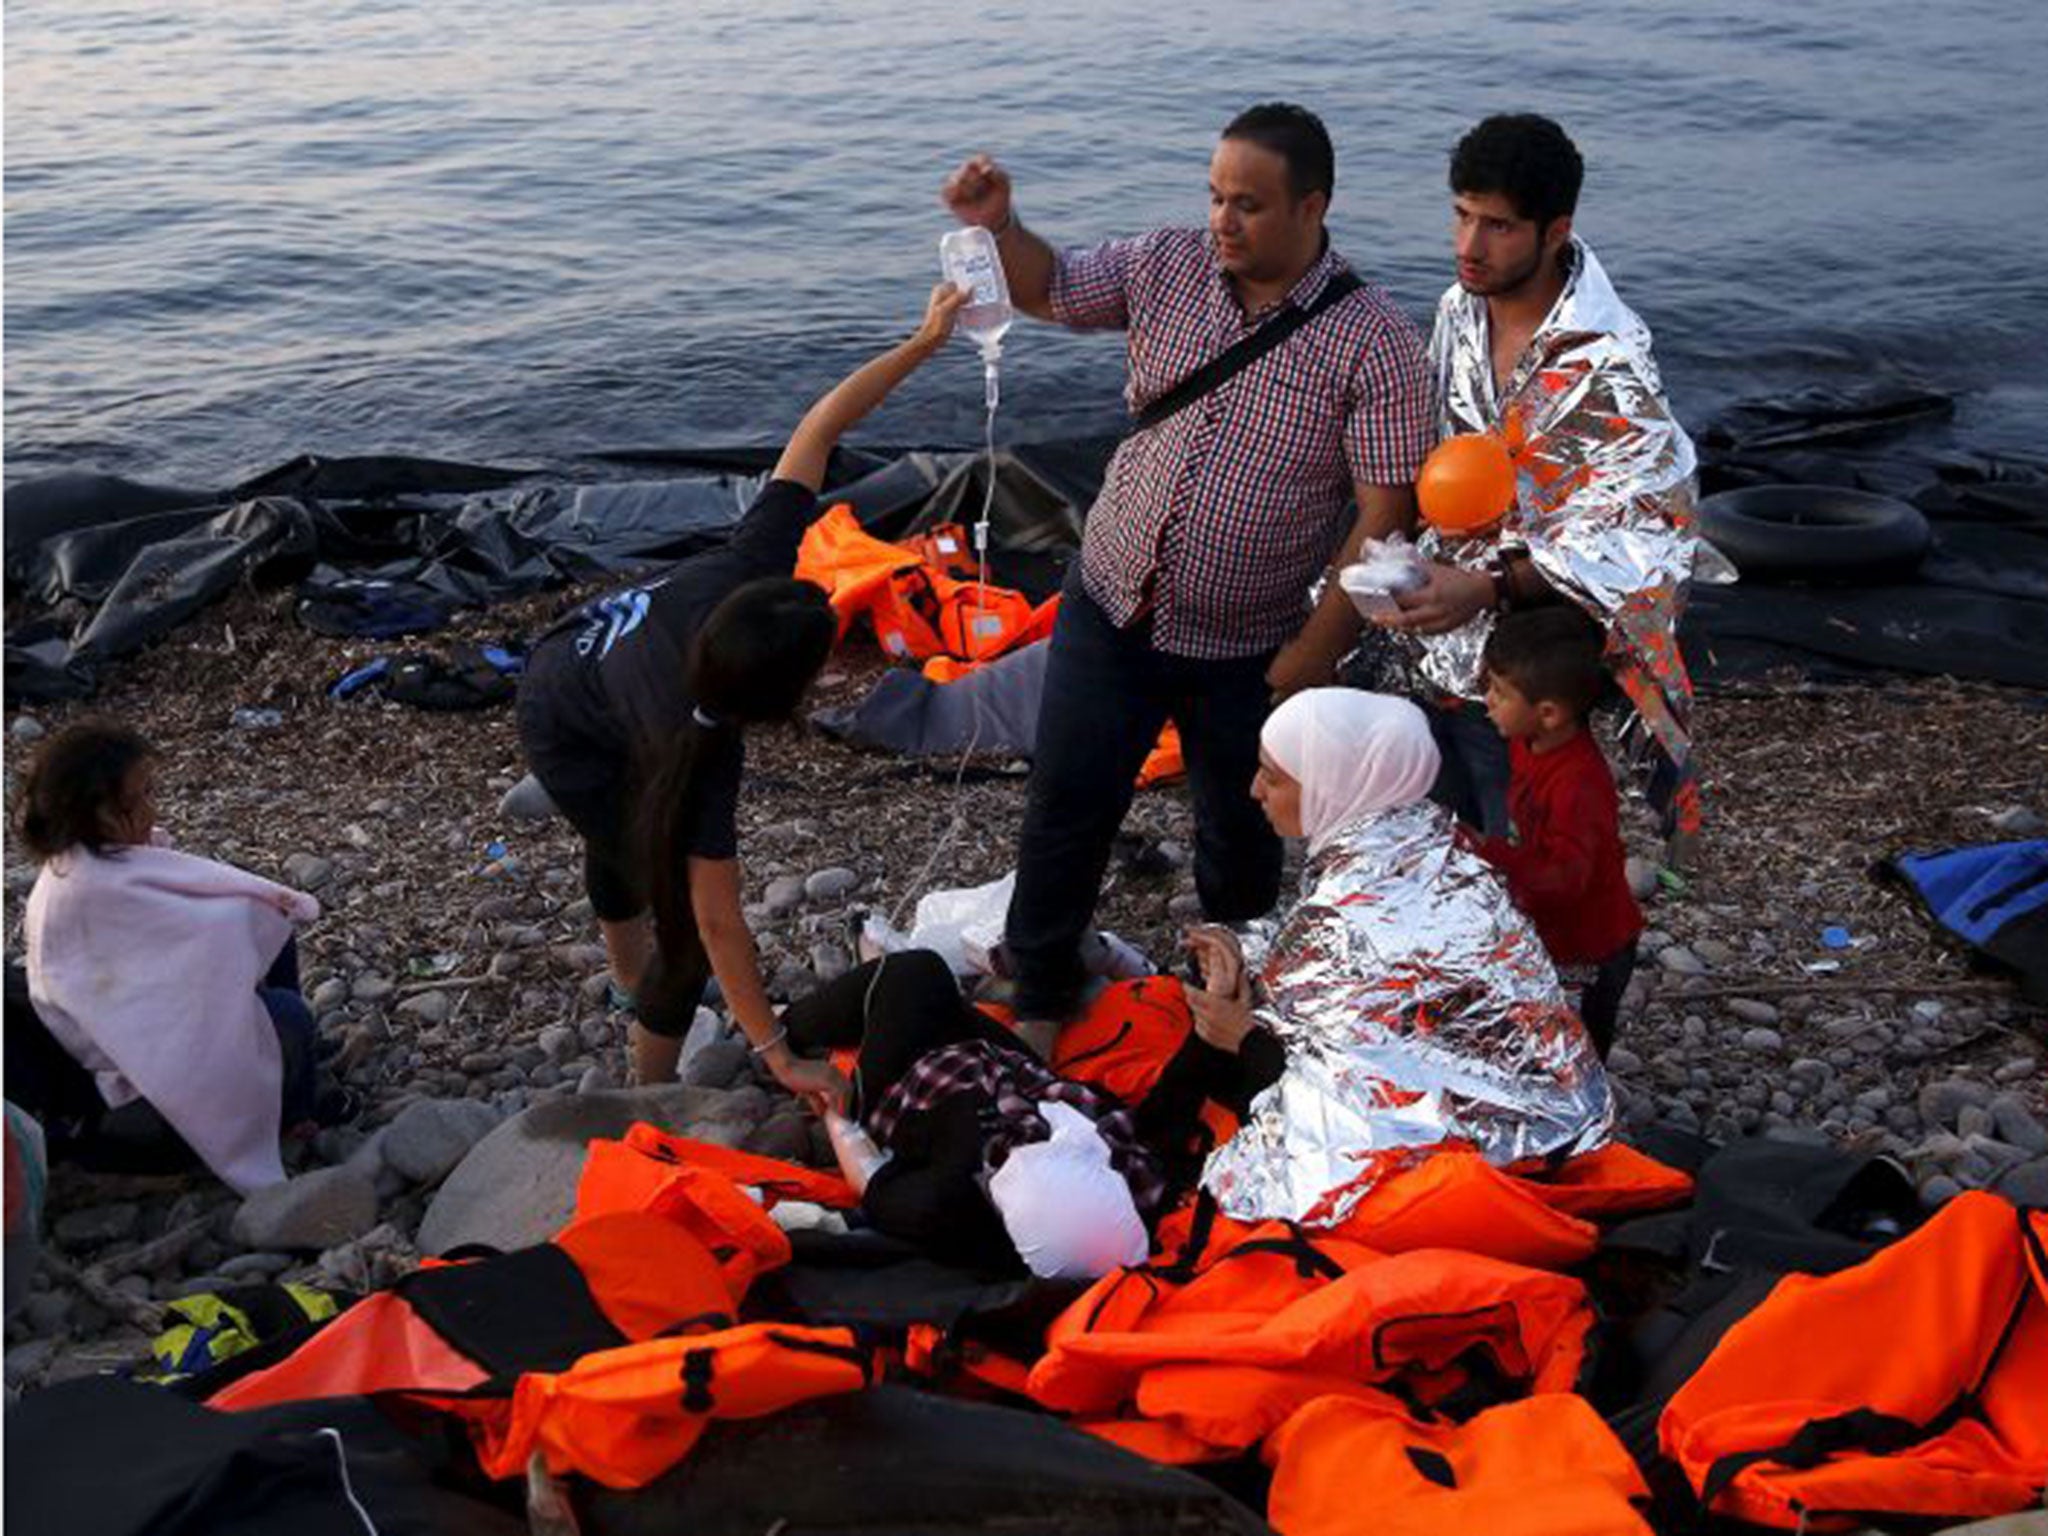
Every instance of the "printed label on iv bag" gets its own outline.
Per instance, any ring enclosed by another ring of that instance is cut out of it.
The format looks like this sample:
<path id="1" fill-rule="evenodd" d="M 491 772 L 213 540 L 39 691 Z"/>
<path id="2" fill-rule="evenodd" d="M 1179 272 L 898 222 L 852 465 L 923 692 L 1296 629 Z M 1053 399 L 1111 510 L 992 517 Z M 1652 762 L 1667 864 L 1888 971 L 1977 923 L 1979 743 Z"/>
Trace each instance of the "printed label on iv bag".
<path id="1" fill-rule="evenodd" d="M 971 303 L 976 306 L 995 304 L 1003 302 L 995 253 L 991 244 L 961 242 L 950 247 L 944 252 L 948 278 L 957 286 L 971 289 Z"/>

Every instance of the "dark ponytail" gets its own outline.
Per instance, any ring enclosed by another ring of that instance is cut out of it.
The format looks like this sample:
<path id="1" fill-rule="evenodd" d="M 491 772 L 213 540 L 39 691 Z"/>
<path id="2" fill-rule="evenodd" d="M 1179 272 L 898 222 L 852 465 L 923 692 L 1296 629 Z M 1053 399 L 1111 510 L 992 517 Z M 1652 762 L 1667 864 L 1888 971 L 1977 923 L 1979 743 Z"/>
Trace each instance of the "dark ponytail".
<path id="1" fill-rule="evenodd" d="M 783 721 L 792 717 L 837 640 L 837 623 L 823 589 L 810 582 L 769 577 L 743 585 L 727 596 L 708 616 L 695 637 L 688 665 L 687 689 L 695 706 L 691 720 L 666 742 L 658 744 L 644 770 L 638 819 L 645 878 L 660 951 L 669 957 L 685 954 L 696 936 L 687 878 L 688 843 L 701 796 L 695 770 L 714 733 L 739 730 L 744 724 Z"/>
<path id="2" fill-rule="evenodd" d="M 111 722 L 91 720 L 69 726 L 50 739 L 36 755 L 24 779 L 20 793 L 18 827 L 21 843 L 41 863 L 81 845 L 96 856 L 107 852 L 106 814 L 121 810 L 126 782 L 134 767 L 156 755 L 142 735 Z"/>

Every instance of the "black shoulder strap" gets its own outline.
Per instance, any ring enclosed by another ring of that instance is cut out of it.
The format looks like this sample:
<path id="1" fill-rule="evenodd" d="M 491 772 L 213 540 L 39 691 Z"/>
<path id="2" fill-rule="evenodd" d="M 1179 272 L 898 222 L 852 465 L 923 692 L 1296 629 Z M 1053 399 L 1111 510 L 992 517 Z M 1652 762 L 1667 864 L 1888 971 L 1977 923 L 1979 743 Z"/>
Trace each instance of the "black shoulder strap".
<path id="1" fill-rule="evenodd" d="M 1340 270 L 1332 275 L 1320 293 L 1305 306 L 1290 305 L 1284 313 L 1253 330 L 1151 401 L 1137 414 L 1134 430 L 1143 431 L 1159 424 L 1228 381 L 1286 340 L 1303 326 L 1362 286 L 1355 273 Z"/>

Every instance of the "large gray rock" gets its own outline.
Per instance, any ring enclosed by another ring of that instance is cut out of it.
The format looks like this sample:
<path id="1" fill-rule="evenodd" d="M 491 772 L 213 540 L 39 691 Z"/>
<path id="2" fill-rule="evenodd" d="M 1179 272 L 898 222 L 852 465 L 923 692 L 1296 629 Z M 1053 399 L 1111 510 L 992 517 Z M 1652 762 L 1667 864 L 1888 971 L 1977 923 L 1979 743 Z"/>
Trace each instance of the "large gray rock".
<path id="1" fill-rule="evenodd" d="M 712 1040 L 691 1055 L 682 1067 L 682 1078 L 688 1085 L 717 1089 L 725 1089 L 743 1083 L 751 1065 L 752 1057 L 750 1049 L 744 1041 L 736 1038 Z"/>
<path id="2" fill-rule="evenodd" d="M 334 867 L 332 860 L 306 853 L 295 853 L 285 858 L 282 865 L 284 883 L 309 892 L 318 890 L 328 884 L 333 875 Z"/>
<path id="3" fill-rule="evenodd" d="M 757 1127 L 747 1138 L 743 1149 L 751 1153 L 793 1162 L 804 1162 L 809 1159 L 811 1150 L 809 1131 L 811 1117 L 801 1109 L 792 1106 L 779 1109 Z"/>
<path id="4" fill-rule="evenodd" d="M 1988 1107 L 1992 1097 L 1991 1090 L 1983 1084 L 1967 1079 L 1951 1078 L 1928 1083 L 1921 1088 L 1918 1098 L 1918 1106 L 1922 1119 L 1931 1128 L 1949 1128 L 1955 1125 L 1964 1106 L 1972 1104 Z"/>
<path id="5" fill-rule="evenodd" d="M 436 990 L 415 995 L 398 1004 L 396 1012 L 403 1018 L 428 1027 L 436 1027 L 446 1022 L 452 1014 L 453 1001 L 447 992 Z"/>
<path id="6" fill-rule="evenodd" d="M 851 869 L 836 866 L 819 870 L 811 874 L 803 883 L 803 893 L 807 900 L 821 903 L 840 899 L 855 889 L 859 883 L 859 876 Z"/>
<path id="7" fill-rule="evenodd" d="M 420 1100 L 405 1106 L 382 1136 L 382 1163 L 415 1183 L 430 1184 L 444 1177 L 498 1124 L 498 1117 L 487 1104 L 468 1098 Z"/>
<path id="8" fill-rule="evenodd" d="M 2048 1158 L 2040 1158 L 2009 1168 L 1999 1176 L 1994 1186 L 1995 1191 L 2017 1205 L 2048 1205 Z"/>
<path id="9" fill-rule="evenodd" d="M 374 1177 L 360 1167 L 345 1165 L 307 1173 L 249 1195 L 235 1214 L 230 1232 L 234 1241 L 247 1249 L 278 1251 L 320 1250 L 353 1240 L 376 1223 L 377 1197 Z"/>
<path id="10" fill-rule="evenodd" d="M 499 804 L 499 813 L 509 819 L 526 822 L 544 822 L 558 814 L 558 809 L 545 788 L 535 777 L 529 774 L 506 791 Z"/>
<path id="11" fill-rule="evenodd" d="M 2022 1099 L 2015 1093 L 2001 1093 L 1992 1100 L 1989 1108 L 1999 1139 L 2032 1155 L 2048 1154 L 2048 1132 L 2033 1116 Z"/>
<path id="12" fill-rule="evenodd" d="M 1657 960 L 1666 969 L 1682 975 L 1705 975 L 1709 968 L 1706 962 L 1691 949 L 1681 945 L 1670 945 L 1657 952 Z"/>
<path id="13" fill-rule="evenodd" d="M 439 1254 L 464 1244 L 482 1242 L 507 1251 L 539 1243 L 557 1231 L 570 1217 L 589 1141 L 621 1138 L 630 1126 L 641 1121 L 723 1146 L 738 1146 L 777 1106 L 763 1090 L 750 1088 L 729 1091 L 671 1084 L 630 1089 L 588 1092 L 539 1104 L 503 1123 L 480 1141 L 441 1186 L 419 1227 L 418 1246 L 422 1253 Z"/>

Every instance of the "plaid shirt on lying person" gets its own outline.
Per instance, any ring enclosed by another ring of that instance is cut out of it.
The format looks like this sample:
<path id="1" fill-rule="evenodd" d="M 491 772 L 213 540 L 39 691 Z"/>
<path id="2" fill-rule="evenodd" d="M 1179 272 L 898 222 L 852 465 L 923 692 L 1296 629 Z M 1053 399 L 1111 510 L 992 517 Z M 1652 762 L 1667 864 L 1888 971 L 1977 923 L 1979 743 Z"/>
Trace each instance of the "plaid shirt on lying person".
<path id="1" fill-rule="evenodd" d="M 1132 434 L 1119 446 L 1085 527 L 1081 568 L 1088 593 L 1120 628 L 1150 613 L 1152 643 L 1170 654 L 1209 660 L 1253 655 L 1289 641 L 1307 616 L 1307 594 L 1356 516 L 1355 486 L 1411 484 L 1434 440 L 1431 386 L 1423 338 L 1382 289 L 1366 282 L 1238 375 L 1151 429 Z M 1135 413 L 1288 305 L 1306 306 L 1347 263 L 1328 247 L 1285 298 L 1248 318 L 1204 231 L 1170 229 L 1059 254 L 1049 294 L 1053 319 L 1072 328 L 1128 331 L 1127 404 Z"/>
<path id="2" fill-rule="evenodd" d="M 984 1170 L 998 1169 L 1016 1147 L 1050 1139 L 1051 1130 L 1036 1108 L 1040 1101 L 1064 1102 L 1090 1119 L 1109 1150 L 1111 1164 L 1124 1179 L 1141 1214 L 1155 1213 L 1167 1191 L 1160 1160 L 1138 1138 L 1131 1113 L 1108 1094 L 1059 1076 L 1022 1049 L 1011 1049 L 983 1041 L 969 1041 L 928 1051 L 894 1084 L 867 1121 L 876 1143 L 886 1148 L 904 1119 L 914 1112 L 928 1111 L 959 1094 L 976 1093 L 987 1099 L 980 1118 L 984 1137 Z"/>

